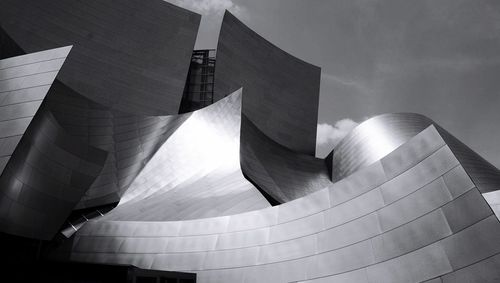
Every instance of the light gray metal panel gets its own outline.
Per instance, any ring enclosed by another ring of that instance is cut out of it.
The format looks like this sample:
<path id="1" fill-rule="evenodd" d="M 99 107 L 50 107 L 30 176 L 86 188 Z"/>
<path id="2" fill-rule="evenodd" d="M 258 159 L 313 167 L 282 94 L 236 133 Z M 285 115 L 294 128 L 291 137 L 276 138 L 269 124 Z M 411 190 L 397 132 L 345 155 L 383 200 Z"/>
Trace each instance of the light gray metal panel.
<path id="1" fill-rule="evenodd" d="M 379 262 L 399 256 L 438 241 L 452 234 L 451 230 L 442 211 L 438 209 L 404 225 L 384 233 L 372 239 L 373 252 L 377 261 Z"/>
<path id="2" fill-rule="evenodd" d="M 500 281 L 500 269 L 497 267 L 500 266 L 500 254 L 491 257 L 474 264 L 455 271 L 446 275 L 442 276 L 442 283 L 492 283 Z"/>
<path id="3" fill-rule="evenodd" d="M 342 224 L 365 215 L 375 211 L 383 207 L 384 203 L 381 192 L 379 188 L 376 188 L 355 198 L 347 202 L 340 204 L 329 209 L 324 212 L 325 218 L 325 224 L 326 228 L 334 227 Z"/>
<path id="4" fill-rule="evenodd" d="M 435 125 L 430 125 L 424 130 L 399 147 L 398 150 L 393 151 L 381 159 L 384 170 L 388 179 L 392 179 L 401 173 L 409 169 L 445 145 L 444 141 L 434 126 Z"/>
<path id="5" fill-rule="evenodd" d="M 138 237 L 145 237 L 150 236 L 155 237 L 159 237 L 178 236 L 182 222 L 163 222 L 159 223 L 155 222 L 136 222 L 131 224 L 135 226 L 135 228 L 133 232 L 133 236 Z M 118 223 L 124 224 L 126 225 L 132 222 L 115 222 Z"/>
<path id="6" fill-rule="evenodd" d="M 224 217 L 209 218 L 205 219 L 189 220 L 183 221 L 179 232 L 179 236 L 195 235 L 206 234 L 211 234 L 222 233 L 226 232 L 229 220 L 229 216 L 222 216 Z"/>
<path id="7" fill-rule="evenodd" d="M 367 276 L 366 269 L 364 268 L 362 269 L 361 269 L 336 275 L 323 277 L 318 278 L 310 280 L 302 281 L 300 282 L 307 283 L 369 283 L 369 280 Z"/>
<path id="8" fill-rule="evenodd" d="M 347 247 L 329 252 L 318 254 L 308 268 L 308 276 L 312 278 L 316 277 L 332 275 L 345 272 L 351 271 L 362 268 L 375 263 L 375 261 L 371 247 L 371 242 L 367 240 Z"/>
<path id="9" fill-rule="evenodd" d="M 170 239 L 164 237 L 156 238 L 149 237 L 145 238 L 128 237 L 121 243 L 118 253 L 138 253 L 142 254 L 147 253 L 156 253 L 166 250 L 167 245 Z"/>
<path id="10" fill-rule="evenodd" d="M 0 105 L 7 105 L 16 103 L 20 103 L 30 101 L 42 100 L 44 98 L 50 87 L 50 85 L 43 85 L 39 86 L 11 91 L 10 92 L 0 93 Z"/>
<path id="11" fill-rule="evenodd" d="M 458 166 L 443 175 L 444 180 L 448 189 L 454 198 L 458 196 L 474 187 L 474 185 L 462 166 Z"/>
<path id="12" fill-rule="evenodd" d="M 216 249 L 226 249 L 241 248 L 260 245 L 264 245 L 269 243 L 269 235 L 270 227 L 265 227 L 267 228 L 255 229 L 246 231 L 234 232 L 230 233 L 220 234 L 217 241 Z"/>
<path id="13" fill-rule="evenodd" d="M 307 277 L 307 268 L 310 264 L 312 257 L 306 257 L 299 259 L 280 262 L 262 265 L 253 266 L 244 270 L 245 274 L 244 282 L 249 282 L 247 283 L 256 282 L 294 282 L 300 280 L 305 280 Z"/>
<path id="14" fill-rule="evenodd" d="M 448 260 L 447 255 L 442 247 L 437 243 L 436 243 L 399 257 L 374 265 L 367 267 L 367 272 L 370 283 L 388 283 L 392 282 L 396 283 L 411 282 L 417 282 L 424 281 L 449 272 L 453 270 Z"/>
<path id="15" fill-rule="evenodd" d="M 455 233 L 487 217 L 492 214 L 492 212 L 486 201 L 481 195 L 478 190 L 474 188 L 450 202 L 442 207 L 443 212 L 452 231 Z"/>
<path id="16" fill-rule="evenodd" d="M 381 233 L 378 217 L 376 213 L 372 213 L 344 224 L 318 233 L 318 252 L 323 252 L 336 249 L 368 239 Z"/>
<path id="17" fill-rule="evenodd" d="M 485 199 L 488 203 L 491 208 L 497 217 L 498 218 L 500 219 L 500 190 L 496 191 L 494 191 L 482 194 Z"/>
<path id="18" fill-rule="evenodd" d="M 312 235 L 283 242 L 262 246 L 260 250 L 259 263 L 262 264 L 276 262 L 293 259 L 310 255 L 314 255 L 316 251 L 316 235 Z"/>
<path id="19" fill-rule="evenodd" d="M 296 238 L 308 235 L 315 234 L 325 229 L 324 218 L 323 213 L 317 213 L 309 216 L 285 223 L 279 224 L 275 226 L 270 226 L 270 234 L 269 239 L 270 243 L 278 242 Z"/>
<path id="20" fill-rule="evenodd" d="M 381 186 L 381 190 L 385 203 L 389 204 L 413 192 L 431 182 L 438 177 L 458 165 L 458 162 L 448 147 L 446 145 L 422 161 L 412 168 L 391 180 Z"/>
<path id="21" fill-rule="evenodd" d="M 278 207 L 270 207 L 264 209 L 243 213 L 230 216 L 230 221 L 228 225 L 228 232 L 239 231 L 243 230 L 256 229 L 273 225 L 277 224 L 278 212 Z"/>
<path id="22" fill-rule="evenodd" d="M 433 122 L 428 118 L 419 114 L 409 113 L 394 113 L 380 115 L 369 119 L 360 124 L 353 130 L 335 147 L 332 159 L 332 178 L 333 182 L 343 179 L 361 168 L 371 164 L 379 160 L 416 135 L 429 126 Z"/>
<path id="23" fill-rule="evenodd" d="M 259 247 L 252 247 L 250 248 L 246 248 L 226 250 L 216 251 L 212 251 L 208 252 L 206 257 L 205 264 L 205 269 L 212 269 L 231 268 L 249 266 L 254 265 L 258 263 Z"/>
<path id="24" fill-rule="evenodd" d="M 467 228 L 452 236 L 445 239 L 440 243 L 448 256 L 450 262 L 454 269 L 458 269 L 487 258 L 500 252 L 500 230 L 500 224 L 497 218 L 493 215 Z"/>
<path id="25" fill-rule="evenodd" d="M 236 268 L 232 269 L 207 270 L 205 270 L 196 272 L 196 278 L 197 282 L 217 283 L 224 282 L 231 282 L 240 283 L 244 282 L 244 276 L 246 268 Z"/>
<path id="26" fill-rule="evenodd" d="M 340 181 L 335 183 L 329 187 L 330 193 L 330 199 L 331 207 L 347 201 L 372 189 L 386 181 L 386 177 L 382 166 L 380 162 L 377 162 L 361 169 L 354 174 Z"/>
<path id="27" fill-rule="evenodd" d="M 214 250 L 216 245 L 218 235 L 206 235 L 204 236 L 194 236 L 176 237 L 168 238 L 168 245 L 163 251 L 170 253 L 185 252 L 190 252 L 205 251 Z"/>
<path id="28" fill-rule="evenodd" d="M 452 198 L 446 187 L 441 177 L 436 180 L 404 198 L 389 205 L 378 211 L 377 210 L 382 230 L 385 231 L 392 229 L 419 217 L 443 205 L 451 200 Z"/>
<path id="29" fill-rule="evenodd" d="M 122 198 L 117 208 L 104 216 L 104 220 L 155 221 L 194 219 L 232 214 L 265 208 L 270 206 L 268 202 L 252 184 L 245 179 L 239 166 L 239 146 L 238 141 L 240 132 L 241 90 L 222 100 L 203 109 L 193 112 L 162 145 L 142 171 L 132 183 Z"/>
<path id="30" fill-rule="evenodd" d="M 173 270 L 186 271 L 191 270 L 193 271 L 202 270 L 205 262 L 206 252 L 200 253 L 189 253 L 167 254 L 157 254 L 154 256 L 154 260 L 151 266 L 151 269 L 162 270 Z"/>
<path id="31" fill-rule="evenodd" d="M 288 202 L 279 206 L 278 211 L 278 223 L 282 223 L 302 217 L 303 217 L 317 213 L 330 207 L 330 202 L 329 198 L 330 192 L 328 189 L 323 189 L 296 200 Z"/>

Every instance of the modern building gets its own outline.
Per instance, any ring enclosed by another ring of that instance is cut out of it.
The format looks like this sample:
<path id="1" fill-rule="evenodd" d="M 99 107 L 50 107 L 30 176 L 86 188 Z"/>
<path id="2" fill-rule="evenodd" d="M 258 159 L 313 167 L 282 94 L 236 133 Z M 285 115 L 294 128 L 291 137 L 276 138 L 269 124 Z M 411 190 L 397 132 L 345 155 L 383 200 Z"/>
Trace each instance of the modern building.
<path id="1" fill-rule="evenodd" d="M 42 278 L 48 282 L 65 265 L 75 277 L 66 282 L 80 282 L 77 274 L 97 276 L 104 282 L 159 282 L 453 282 L 500 282 L 500 171 L 430 119 L 415 113 L 397 113 L 375 116 L 353 129 L 325 159 L 315 158 L 320 68 L 295 58 L 255 33 L 227 11 L 224 16 L 215 57 L 213 50 L 192 51 L 201 16 L 160 0 L 0 0 L 0 233 L 2 250 L 11 263 L 48 270 Z"/>

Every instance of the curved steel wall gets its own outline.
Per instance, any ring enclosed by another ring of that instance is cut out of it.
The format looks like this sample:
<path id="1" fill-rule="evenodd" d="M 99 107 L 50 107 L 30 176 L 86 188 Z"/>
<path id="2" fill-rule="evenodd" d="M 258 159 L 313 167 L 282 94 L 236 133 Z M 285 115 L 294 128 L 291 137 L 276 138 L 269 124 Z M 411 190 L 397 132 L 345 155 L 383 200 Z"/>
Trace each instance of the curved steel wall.
<path id="1" fill-rule="evenodd" d="M 39 108 L 72 47 L 65 47 L 6 59 L 0 61 L 0 114 L 0 151 L 2 163 L 1 167 L 0 186 L 1 197 L 0 230 L 11 234 L 40 239 L 51 239 L 63 223 L 67 216 L 103 168 L 107 153 L 70 136 L 59 126 L 50 112 L 43 106 Z"/>
<path id="2" fill-rule="evenodd" d="M 279 203 L 287 202 L 302 197 L 326 187 L 331 184 L 327 165 L 325 160 L 316 158 L 308 155 L 294 152 L 278 144 L 265 135 L 243 114 L 241 125 L 242 128 L 241 133 L 240 144 L 241 168 L 247 179 L 251 180 L 259 189 L 272 198 L 272 201 Z"/>
<path id="3" fill-rule="evenodd" d="M 123 196 L 117 208 L 103 217 L 107 220 L 150 221 L 181 220 L 219 216 L 238 213 L 265 208 L 270 205 L 256 188 L 243 177 L 239 164 L 239 144 L 241 105 L 241 90 L 210 106 L 194 112 L 186 120 L 168 139 L 161 147 Z"/>
<path id="4" fill-rule="evenodd" d="M 214 100 L 218 100 L 243 86 L 244 91 L 242 112 L 261 131 L 272 140 L 294 151 L 314 156 L 315 152 L 320 79 L 320 68 L 295 58 L 264 39 L 247 27 L 226 10 L 223 20 L 218 42 L 216 63 L 214 93 Z"/>
<path id="5" fill-rule="evenodd" d="M 500 277 L 500 223 L 463 168 L 434 126 L 430 126 L 390 154 L 325 189 L 276 207 L 235 215 L 186 221 L 154 222 L 119 221 L 90 221 L 76 235 L 73 242 L 60 251 L 62 255 L 69 251 L 72 260 L 95 262 L 132 264 L 144 268 L 187 271 L 197 272 L 197 282 L 288 282 L 292 281 L 323 282 L 415 282 L 430 280 L 434 282 L 485 282 Z"/>
<path id="6" fill-rule="evenodd" d="M 433 123 L 430 119 L 422 115 L 411 113 L 392 113 L 390 114 L 385 114 L 374 117 L 362 123 L 355 128 L 334 148 L 332 160 L 332 180 L 337 181 L 342 179 L 355 172 L 361 168 L 377 161 L 413 137 L 427 127 Z"/>
<path id="7" fill-rule="evenodd" d="M 186 116 L 158 116 L 177 113 L 180 103 L 200 19 L 199 15 L 159 0 L 91 1 L 41 1 L 27 0 L 17 1 L 1 0 L 0 5 L 0 24 L 5 32 L 1 37 L 27 52 L 67 43 L 75 45 L 72 52 L 47 98 L 47 103 L 58 122 L 67 132 L 91 145 L 109 152 L 104 168 L 76 208 L 81 208 L 101 205 L 119 201 L 122 194 L 160 146 L 176 128 L 182 124 Z"/>
<path id="8" fill-rule="evenodd" d="M 85 1 L 69 0 L 1 0 L 0 5 L 0 24 L 13 41 L 27 53 L 62 46 L 73 45 L 73 51 L 58 79 L 63 83 L 85 97 L 111 108 L 138 115 L 162 115 L 177 114 L 180 103 L 201 16 L 160 0 L 89 0 Z"/>
<path id="9" fill-rule="evenodd" d="M 94 146 L 109 152 L 103 171 L 79 203 L 77 208 L 89 207 L 118 202 L 124 192 L 162 144 L 189 116 L 189 114 L 183 115 L 159 116 L 142 116 L 125 113 L 109 109 L 82 96 L 60 82 L 56 82 L 47 98 L 47 104 L 60 124 L 72 135 Z"/>

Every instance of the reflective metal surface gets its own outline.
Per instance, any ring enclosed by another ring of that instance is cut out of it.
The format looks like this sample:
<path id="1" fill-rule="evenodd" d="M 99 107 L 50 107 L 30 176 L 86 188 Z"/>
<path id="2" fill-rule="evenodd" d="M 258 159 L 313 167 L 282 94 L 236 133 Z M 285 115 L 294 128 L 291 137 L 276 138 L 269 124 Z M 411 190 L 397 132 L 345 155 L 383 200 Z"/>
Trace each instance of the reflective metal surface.
<path id="1" fill-rule="evenodd" d="M 118 221 L 102 219 L 88 222 L 76 235 L 74 241 L 61 250 L 59 256 L 70 253 L 71 260 L 114 263 L 133 262 L 147 268 L 196 272 L 200 282 L 285 282 L 295 281 L 318 282 L 417 282 L 429 280 L 451 280 L 460 275 L 477 283 L 482 278 L 498 278 L 500 261 L 495 260 L 500 253 L 500 224 L 485 200 L 465 172 L 462 166 L 435 126 L 431 125 L 388 155 L 324 189 L 278 206 L 229 216 L 181 221 Z M 111 243 L 105 247 L 120 246 L 120 249 L 99 248 L 103 241 Z M 150 241 L 154 241 L 162 250 L 152 248 Z M 121 244 L 124 239 L 131 244 Z M 483 275 L 481 268 L 487 268 Z"/>
<path id="2" fill-rule="evenodd" d="M 3 105 L 0 109 L 0 116 L 4 120 L 1 132 L 4 137 L 1 141 L 2 147 L 2 159 L 5 163 L 0 179 L 1 202 L 0 231 L 25 237 L 48 240 L 53 237 L 73 208 L 101 171 L 108 152 L 93 147 L 67 134 L 60 126 L 45 106 L 39 107 L 50 88 L 71 48 L 65 47 L 7 59 L 0 61 L 0 76 L 1 100 Z"/>
<path id="3" fill-rule="evenodd" d="M 232 214 L 269 207 L 269 204 L 254 186 L 243 177 L 239 165 L 240 150 L 239 145 L 241 117 L 241 89 L 231 95 L 212 105 L 187 115 L 185 121 L 165 142 L 134 181 L 121 199 L 118 207 L 104 217 L 105 220 L 159 221 L 192 219 L 210 217 Z"/>
<path id="4" fill-rule="evenodd" d="M 0 17 L 2 49 L 2 56 L 7 56 L 67 45 L 75 45 L 72 52 L 47 98 L 48 107 L 65 131 L 91 145 L 109 152 L 104 168 L 76 208 L 83 208 L 103 205 L 119 201 L 122 194 L 160 146 L 184 120 L 176 115 L 179 109 L 200 19 L 199 15 L 160 0 L 90 1 L 44 1 L 25 0 L 19 1 L 1 0 L 0 5 Z"/>
<path id="5" fill-rule="evenodd" d="M 241 87 L 244 89 L 242 112 L 262 133 L 273 141 L 293 151 L 313 156 L 315 152 L 320 79 L 320 68 L 305 62 L 287 53 L 266 40 L 246 26 L 227 10 L 223 19 L 218 41 L 216 62 L 214 100 L 218 100 Z"/>
<path id="6" fill-rule="evenodd" d="M 58 79 L 64 84 L 83 96 L 112 109 L 139 115 L 166 115 L 177 114 L 181 100 L 185 82 L 201 16 L 161 0 L 108 0 L 104 1 L 94 0 L 89 1 L 67 0 L 1 0 L 0 5 L 0 22 L 2 27 L 14 42 L 26 53 L 68 45 L 73 45 L 73 51 Z"/>

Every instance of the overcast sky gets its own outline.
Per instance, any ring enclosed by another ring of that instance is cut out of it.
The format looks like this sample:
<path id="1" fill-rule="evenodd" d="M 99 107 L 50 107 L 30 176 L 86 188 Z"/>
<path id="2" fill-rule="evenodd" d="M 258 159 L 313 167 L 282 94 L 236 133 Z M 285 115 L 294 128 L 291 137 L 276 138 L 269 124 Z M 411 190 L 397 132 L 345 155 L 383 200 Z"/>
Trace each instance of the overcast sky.
<path id="1" fill-rule="evenodd" d="M 215 48 L 224 9 L 230 10 L 252 29 L 287 52 L 322 68 L 317 155 L 321 157 L 331 150 L 333 144 L 359 122 L 375 115 L 390 112 L 417 112 L 430 117 L 496 166 L 500 166 L 500 1 L 496 0 L 418 0 L 246 0 L 168 0 L 173 3 L 202 14 L 202 23 L 195 48 Z"/>

